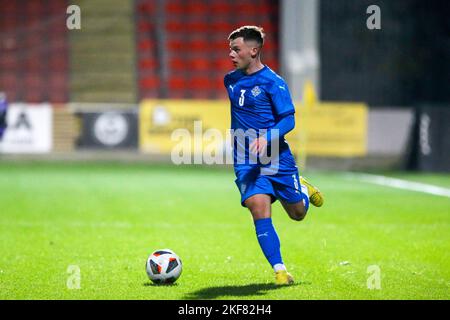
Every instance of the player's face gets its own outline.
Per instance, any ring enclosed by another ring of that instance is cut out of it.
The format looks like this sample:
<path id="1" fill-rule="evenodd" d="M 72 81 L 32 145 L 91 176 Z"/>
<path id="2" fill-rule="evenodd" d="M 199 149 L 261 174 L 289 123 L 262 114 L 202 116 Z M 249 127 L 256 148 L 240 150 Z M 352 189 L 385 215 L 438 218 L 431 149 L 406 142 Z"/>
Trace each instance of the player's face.
<path id="1" fill-rule="evenodd" d="M 245 42 L 242 37 L 240 37 L 230 41 L 230 51 L 229 56 L 231 59 L 234 66 L 238 69 L 243 69 L 243 70 L 247 69 L 256 56 L 258 48 L 255 45 L 256 43 L 252 41 Z"/>

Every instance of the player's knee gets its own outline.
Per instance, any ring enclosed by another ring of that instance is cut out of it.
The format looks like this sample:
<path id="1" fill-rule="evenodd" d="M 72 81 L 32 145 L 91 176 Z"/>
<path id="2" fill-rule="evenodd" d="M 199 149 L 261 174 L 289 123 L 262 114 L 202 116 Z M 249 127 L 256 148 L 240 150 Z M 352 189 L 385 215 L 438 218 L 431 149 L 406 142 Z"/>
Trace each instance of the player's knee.
<path id="1" fill-rule="evenodd" d="M 267 207 L 264 202 L 258 201 L 247 201 L 245 204 L 251 213 L 254 219 L 259 219 L 264 218 L 268 215 L 268 211 L 269 211 Z"/>
<path id="2" fill-rule="evenodd" d="M 292 215 L 290 216 L 291 218 L 292 219 L 296 221 L 302 221 L 305 217 L 305 215 Z"/>
<path id="3" fill-rule="evenodd" d="M 249 209 L 251 213 L 254 218 L 259 219 L 266 217 L 267 213 L 267 209 L 263 206 L 258 204 L 250 207 L 249 208 Z"/>
<path id="4" fill-rule="evenodd" d="M 305 218 L 306 214 L 306 211 L 304 209 L 300 208 L 296 208 L 292 210 L 291 211 L 289 215 L 291 218 L 292 219 L 296 221 L 301 221 Z"/>

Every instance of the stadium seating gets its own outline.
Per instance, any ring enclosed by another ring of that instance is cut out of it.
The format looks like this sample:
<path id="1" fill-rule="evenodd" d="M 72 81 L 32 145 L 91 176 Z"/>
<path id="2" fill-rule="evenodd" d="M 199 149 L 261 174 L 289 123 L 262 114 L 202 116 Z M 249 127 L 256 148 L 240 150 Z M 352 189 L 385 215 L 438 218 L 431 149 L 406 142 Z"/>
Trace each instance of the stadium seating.
<path id="1" fill-rule="evenodd" d="M 277 37 L 278 25 L 278 8 L 277 1 L 267 0 L 245 0 L 237 2 L 232 2 L 224 0 L 195 0 L 191 1 L 173 0 L 166 1 L 164 7 L 158 9 L 153 0 L 136 0 L 136 30 L 138 66 L 138 77 L 140 81 L 140 97 L 150 97 L 157 98 L 165 94 L 169 98 L 204 98 L 215 99 L 226 98 L 226 93 L 223 87 L 223 75 L 232 69 L 228 56 L 229 51 L 227 37 L 230 32 L 239 26 L 252 24 L 262 26 L 266 31 L 270 32 L 267 37 L 268 43 L 264 52 L 264 62 L 274 69 L 278 67 L 277 59 L 278 51 Z M 167 78 L 160 81 L 147 81 L 147 74 L 153 68 L 153 75 L 168 74 Z M 149 63 L 148 58 L 157 60 L 157 47 L 160 54 L 164 53 L 167 64 Z M 155 88 L 151 85 L 160 86 Z"/>
<path id="2" fill-rule="evenodd" d="M 13 101 L 36 102 L 68 102 L 68 90 L 67 75 L 68 71 L 67 36 L 65 23 L 61 18 L 61 12 L 65 12 L 67 6 L 66 1 L 45 1 L 41 0 L 27 1 L 14 1 L 0 0 L 0 91 L 5 91 L 9 100 Z M 56 86 L 48 84 L 58 82 Z"/>
<path id="3" fill-rule="evenodd" d="M 227 37 L 232 30 L 243 24 L 259 25 L 269 32 L 264 52 L 264 63 L 277 70 L 278 52 L 278 0 L 245 0 L 232 2 L 225 0 L 169 0 L 161 2 L 152 0 L 134 0 L 125 5 L 123 0 L 76 0 L 75 3 L 83 7 L 82 32 L 68 31 L 64 19 L 69 0 L 50 1 L 44 0 L 22 1 L 0 0 L 0 91 L 5 91 L 11 101 L 64 103 L 69 101 L 86 102 L 135 102 L 143 98 L 224 98 L 223 77 L 232 67 L 228 55 L 229 51 Z"/>

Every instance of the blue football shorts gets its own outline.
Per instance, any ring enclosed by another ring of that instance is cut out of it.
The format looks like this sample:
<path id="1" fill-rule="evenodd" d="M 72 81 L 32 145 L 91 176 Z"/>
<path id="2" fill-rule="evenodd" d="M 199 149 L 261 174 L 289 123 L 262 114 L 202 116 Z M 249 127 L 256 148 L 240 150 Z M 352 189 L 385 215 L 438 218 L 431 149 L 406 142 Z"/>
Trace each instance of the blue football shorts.
<path id="1" fill-rule="evenodd" d="M 278 199 L 288 203 L 295 203 L 302 201 L 303 197 L 301 191 L 300 181 L 298 172 L 289 174 L 284 174 L 278 173 L 274 175 L 265 175 L 260 173 L 260 170 L 236 170 L 236 178 L 235 182 L 241 194 L 241 205 L 245 207 L 244 202 L 250 197 L 257 194 L 266 194 L 270 195 L 273 203 Z"/>

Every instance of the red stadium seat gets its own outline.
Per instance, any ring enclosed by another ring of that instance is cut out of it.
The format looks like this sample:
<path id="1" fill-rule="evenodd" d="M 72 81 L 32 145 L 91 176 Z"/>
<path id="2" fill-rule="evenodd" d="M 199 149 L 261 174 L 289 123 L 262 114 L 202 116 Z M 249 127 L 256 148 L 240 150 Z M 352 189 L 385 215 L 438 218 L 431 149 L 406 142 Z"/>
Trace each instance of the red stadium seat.
<path id="1" fill-rule="evenodd" d="M 0 19 L 0 26 L 2 30 L 7 31 L 13 31 L 15 32 L 17 27 L 20 25 L 16 16 L 5 16 L 4 18 Z"/>
<path id="2" fill-rule="evenodd" d="M 225 36 L 224 38 L 210 43 L 211 47 L 213 51 L 218 53 L 227 54 L 229 51 L 229 41 L 228 41 Z"/>
<path id="3" fill-rule="evenodd" d="M 64 73 L 56 72 L 52 72 L 48 80 L 49 80 L 48 83 L 51 87 L 58 88 L 62 88 L 66 87 L 67 81 L 67 75 Z"/>
<path id="4" fill-rule="evenodd" d="M 211 44 L 207 41 L 203 39 L 197 39 L 199 40 L 194 40 L 188 43 L 190 44 L 188 45 L 190 50 L 203 51 L 207 51 L 211 49 Z"/>
<path id="5" fill-rule="evenodd" d="M 29 36 L 31 37 L 26 37 L 22 44 L 25 48 L 28 53 L 32 50 L 43 45 L 43 39 L 39 36 Z"/>
<path id="6" fill-rule="evenodd" d="M 181 32 L 186 30 L 186 26 L 182 23 L 178 21 L 173 21 L 166 23 L 166 27 L 167 31 L 172 32 Z"/>
<path id="7" fill-rule="evenodd" d="M 168 42 L 168 46 L 169 50 L 174 51 L 182 50 L 186 49 L 187 45 L 185 41 L 177 40 L 173 40 Z"/>
<path id="8" fill-rule="evenodd" d="M 139 60 L 139 68 L 144 70 L 147 69 L 156 69 L 157 63 L 155 59 L 145 58 Z"/>
<path id="9" fill-rule="evenodd" d="M 223 37 L 226 38 L 230 32 L 236 28 L 236 25 L 231 23 L 227 21 L 218 21 L 211 23 L 211 29 L 215 32 L 222 33 L 227 36 Z"/>
<path id="10" fill-rule="evenodd" d="M 185 13 L 188 14 L 192 15 L 193 14 L 203 15 L 207 15 L 209 10 L 209 8 L 207 4 L 202 2 L 197 2 L 193 1 L 192 3 L 191 1 L 186 3 Z"/>
<path id="11" fill-rule="evenodd" d="M 173 1 L 168 1 L 166 5 L 166 10 L 169 15 L 172 14 L 183 15 L 187 12 L 186 11 L 183 1 L 175 1 L 171 0 Z"/>
<path id="12" fill-rule="evenodd" d="M 19 62 L 16 57 L 17 56 L 11 55 L 0 56 L 0 69 L 2 72 L 0 74 L 5 73 L 10 73 L 16 71 L 20 66 Z"/>
<path id="13" fill-rule="evenodd" d="M 188 84 L 188 88 L 194 90 L 209 90 L 211 81 L 208 77 L 193 77 L 189 80 Z"/>
<path id="14" fill-rule="evenodd" d="M 206 59 L 193 59 L 189 64 L 189 68 L 191 71 L 192 72 L 207 72 L 211 69 L 210 64 L 210 62 Z"/>
<path id="15" fill-rule="evenodd" d="M 204 0 L 166 0 L 164 7 L 166 16 L 165 29 L 168 37 L 164 47 L 167 52 L 170 78 L 166 84 L 158 84 L 168 86 L 170 98 L 180 97 L 185 98 L 226 98 L 226 92 L 223 87 L 223 76 L 233 68 L 229 58 L 229 45 L 226 39 L 230 32 L 240 26 L 252 24 L 262 26 L 268 34 L 266 45 L 264 49 L 264 60 L 275 70 L 278 66 L 277 59 L 278 51 L 277 39 L 278 22 L 276 18 L 278 7 L 272 0 L 242 0 L 233 2 L 225 0 L 208 1 Z M 135 0 L 138 18 L 136 28 L 137 50 L 138 52 L 140 87 L 145 83 L 147 78 L 158 74 L 158 66 L 153 52 L 156 45 L 155 33 L 151 32 L 155 26 L 153 20 L 149 19 L 148 15 L 150 11 L 146 6 L 150 3 L 154 4 L 152 10 L 156 9 L 155 1 L 149 0 Z M 141 97 L 151 94 L 157 94 L 158 90 L 141 90 Z"/>
<path id="16" fill-rule="evenodd" d="M 31 102 L 39 102 L 49 98 L 52 91 L 62 92 L 59 96 L 67 100 L 68 72 L 69 67 L 68 54 L 68 39 L 65 23 L 56 18 L 66 11 L 67 1 L 50 1 L 44 0 L 22 1 L 10 1 L 2 0 L 0 4 L 0 32 L 2 37 L 0 47 L 0 89 L 9 92 L 14 92 L 14 98 L 8 96 L 11 100 L 18 99 Z"/>
<path id="17" fill-rule="evenodd" d="M 172 58 L 169 62 L 169 66 L 172 71 L 176 72 L 185 71 L 189 70 L 190 67 L 187 61 L 187 59 L 179 58 Z"/>
<path id="18" fill-rule="evenodd" d="M 194 33 L 199 33 L 207 31 L 209 28 L 209 24 L 205 22 L 201 21 L 198 21 L 194 22 L 185 23 L 183 32 Z"/>
<path id="19" fill-rule="evenodd" d="M 264 51 L 276 52 L 278 49 L 278 44 L 274 41 L 272 39 L 268 38 L 269 39 L 266 39 L 264 46 Z"/>
<path id="20" fill-rule="evenodd" d="M 233 6 L 231 5 L 226 1 L 216 1 L 211 4 L 211 13 L 215 15 L 231 15 L 234 13 L 233 10 Z"/>
<path id="21" fill-rule="evenodd" d="M 59 72 L 65 72 L 67 69 L 68 71 L 69 63 L 68 58 L 65 56 L 56 55 L 52 55 L 50 58 L 49 63 L 49 69 L 54 72 L 56 71 Z"/>
<path id="22" fill-rule="evenodd" d="M 15 87 L 10 89 L 6 88 L 2 89 L 6 94 L 8 100 L 11 101 L 17 101 L 22 100 L 19 97 L 19 93 Z"/>
<path id="23" fill-rule="evenodd" d="M 216 90 L 217 91 L 221 91 L 221 90 L 225 91 L 226 90 L 224 84 L 224 78 L 225 74 L 218 74 L 220 75 L 212 79 L 211 84 L 212 88 Z"/>
<path id="24" fill-rule="evenodd" d="M 69 91 L 67 87 L 65 86 L 47 86 L 45 91 L 43 91 L 45 94 L 47 99 L 52 102 L 66 102 L 69 95 Z"/>
<path id="25" fill-rule="evenodd" d="M 18 6 L 16 5 L 18 5 L 17 1 L 0 1 L 0 9 L 2 13 L 6 15 L 12 12 L 13 13 L 15 14 Z"/>
<path id="26" fill-rule="evenodd" d="M 24 2 L 26 12 L 40 12 L 44 11 L 46 3 L 44 1 L 40 0 L 34 0 L 32 1 L 28 1 Z"/>
<path id="27" fill-rule="evenodd" d="M 51 90 L 49 93 L 49 102 L 54 103 L 64 103 L 68 101 L 68 95 L 67 90 Z"/>
<path id="28" fill-rule="evenodd" d="M 65 9 L 66 11 L 68 5 L 66 1 L 54 1 L 42 0 L 48 9 L 51 13 L 61 13 L 62 11 L 65 12 Z"/>
<path id="29" fill-rule="evenodd" d="M 250 3 L 240 2 L 242 3 L 238 3 L 234 9 L 236 14 L 242 15 L 246 15 L 248 17 L 252 17 L 250 16 L 256 15 L 256 6 Z"/>
<path id="30" fill-rule="evenodd" d="M 43 102 L 43 91 L 39 89 L 33 89 L 27 88 L 25 91 L 25 102 L 30 103 L 38 103 Z"/>
<path id="31" fill-rule="evenodd" d="M 172 90 L 186 90 L 187 86 L 187 81 L 182 77 L 171 77 L 173 78 L 169 79 L 169 89 Z"/>
<path id="32" fill-rule="evenodd" d="M 271 14 L 276 14 L 277 12 L 277 7 L 274 6 L 270 3 L 266 3 L 262 5 L 257 7 L 256 9 L 258 13 L 259 14 L 263 16 L 268 16 Z"/>
<path id="33" fill-rule="evenodd" d="M 140 87 L 143 89 L 156 89 L 159 85 L 160 82 L 158 78 L 154 77 L 148 77 L 140 79 Z"/>
<path id="34" fill-rule="evenodd" d="M 46 70 L 46 68 L 41 59 L 38 58 L 40 57 L 31 57 L 33 58 L 29 58 L 24 61 L 23 66 L 26 72 L 29 72 L 35 74 L 35 73 L 38 74 Z"/>
<path id="35" fill-rule="evenodd" d="M 155 12 L 156 8 L 155 5 L 156 5 L 154 1 L 142 1 L 142 2 L 138 4 L 137 9 L 138 13 L 143 14 L 147 14 Z"/>
<path id="36" fill-rule="evenodd" d="M 154 43 L 150 40 L 140 40 L 138 44 L 139 51 L 140 50 L 150 50 L 154 47 Z"/>
<path id="37" fill-rule="evenodd" d="M 16 74 L 10 73 L 1 73 L 0 76 L 0 91 L 3 90 L 12 90 L 18 86 L 19 82 L 19 80 Z"/>
<path id="38" fill-rule="evenodd" d="M 273 70 L 276 72 L 278 72 L 278 64 L 276 60 L 275 59 L 269 60 L 270 59 L 266 60 L 263 62 Z"/>
<path id="39" fill-rule="evenodd" d="M 154 28 L 154 24 L 148 21 L 140 21 L 138 24 L 138 32 L 143 33 L 152 31 Z"/>
<path id="40" fill-rule="evenodd" d="M 30 90 L 38 88 L 40 88 L 42 84 L 43 77 L 35 73 L 26 73 L 24 77 L 24 81 L 23 83 L 25 87 L 25 89 Z"/>
<path id="41" fill-rule="evenodd" d="M 49 26 L 50 29 L 48 33 L 52 35 L 57 36 L 66 37 L 69 31 L 66 27 L 60 24 L 55 22 L 50 25 Z"/>
<path id="42" fill-rule="evenodd" d="M 216 70 L 221 70 L 219 71 L 227 72 L 233 69 L 233 65 L 230 59 L 226 57 L 217 60 L 215 66 L 216 66 Z"/>

